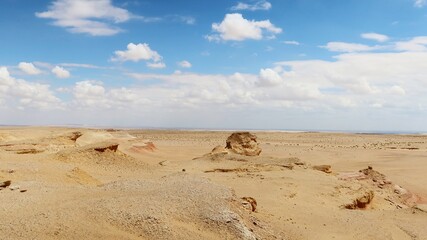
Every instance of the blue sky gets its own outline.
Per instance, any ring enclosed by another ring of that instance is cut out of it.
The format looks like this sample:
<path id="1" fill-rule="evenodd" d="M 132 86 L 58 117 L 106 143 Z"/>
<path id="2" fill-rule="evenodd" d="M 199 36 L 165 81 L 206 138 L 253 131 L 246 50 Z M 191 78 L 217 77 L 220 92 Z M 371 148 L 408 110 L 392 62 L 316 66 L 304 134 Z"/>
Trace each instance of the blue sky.
<path id="1" fill-rule="evenodd" d="M 2 0 L 0 4 L 0 111 L 0 124 L 77 124 L 106 126 L 285 129 L 387 131 L 427 131 L 427 98 L 424 90 L 427 84 L 427 0 L 269 0 L 169 1 L 127 0 L 56 0 L 44 1 Z"/>

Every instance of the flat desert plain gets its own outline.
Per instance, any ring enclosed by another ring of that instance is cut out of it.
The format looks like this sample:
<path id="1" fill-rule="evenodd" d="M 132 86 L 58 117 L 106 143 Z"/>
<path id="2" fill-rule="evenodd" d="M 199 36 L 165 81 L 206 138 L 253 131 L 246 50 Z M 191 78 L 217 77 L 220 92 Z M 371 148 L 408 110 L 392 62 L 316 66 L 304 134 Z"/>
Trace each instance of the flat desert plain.
<path id="1" fill-rule="evenodd" d="M 232 132 L 212 131 L 132 130 L 22 127 L 16 128 L 2 127 L 0 133 L 0 239 L 340 239 L 395 239 L 402 240 L 427 239 L 427 135 L 391 135 L 320 133 L 250 132 L 255 135 L 243 133 L 240 149 L 231 148 L 226 142 Z"/>

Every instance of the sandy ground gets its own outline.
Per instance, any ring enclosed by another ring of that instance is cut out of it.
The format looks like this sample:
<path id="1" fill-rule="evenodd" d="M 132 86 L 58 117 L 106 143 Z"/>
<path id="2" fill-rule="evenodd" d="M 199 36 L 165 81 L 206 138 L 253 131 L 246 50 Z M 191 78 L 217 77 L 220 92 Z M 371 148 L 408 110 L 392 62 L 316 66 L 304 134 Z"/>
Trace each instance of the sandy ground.
<path id="1" fill-rule="evenodd" d="M 225 146 L 225 141 L 231 132 L 166 131 L 142 130 L 110 130 L 28 127 L 24 128 L 0 128 L 0 239 L 366 239 L 427 239 L 427 136 L 320 133 L 297 133 L 255 132 L 262 151 L 261 156 L 251 157 L 230 154 L 209 154 L 216 145 Z M 317 165 L 331 165 L 331 170 L 319 171 Z M 367 204 L 361 207 L 356 204 L 365 198 L 370 198 Z"/>

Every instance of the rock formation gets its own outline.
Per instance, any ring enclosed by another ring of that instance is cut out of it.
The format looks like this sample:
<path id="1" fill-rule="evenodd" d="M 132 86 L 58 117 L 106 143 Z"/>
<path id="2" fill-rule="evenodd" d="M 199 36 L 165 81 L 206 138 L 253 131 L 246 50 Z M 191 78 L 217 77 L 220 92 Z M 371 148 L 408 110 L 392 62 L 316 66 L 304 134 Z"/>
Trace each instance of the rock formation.
<path id="1" fill-rule="evenodd" d="M 254 135 L 248 132 L 237 132 L 230 135 L 226 141 L 226 149 L 228 149 L 235 153 L 242 155 L 249 156 L 259 156 L 262 150 L 257 142 L 257 137 Z"/>

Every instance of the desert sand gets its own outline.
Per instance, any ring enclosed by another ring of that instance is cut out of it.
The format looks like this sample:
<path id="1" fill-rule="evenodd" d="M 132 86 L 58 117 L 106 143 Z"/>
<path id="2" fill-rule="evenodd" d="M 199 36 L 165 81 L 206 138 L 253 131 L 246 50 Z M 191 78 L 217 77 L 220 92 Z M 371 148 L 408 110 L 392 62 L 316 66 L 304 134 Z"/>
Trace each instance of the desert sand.
<path id="1" fill-rule="evenodd" d="M 248 148 L 244 155 L 234 149 L 226 149 L 226 141 L 233 132 L 223 131 L 194 131 L 87 129 L 46 127 L 2 127 L 0 133 L 0 239 L 365 239 L 397 239 L 402 240 L 427 239 L 427 135 L 393 135 L 322 133 L 253 132 L 257 138 L 242 148 Z"/>

